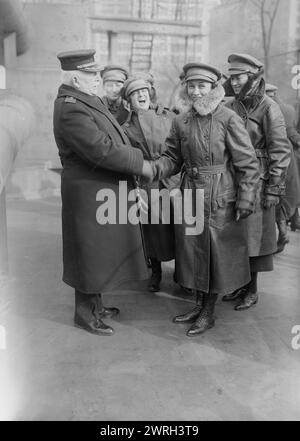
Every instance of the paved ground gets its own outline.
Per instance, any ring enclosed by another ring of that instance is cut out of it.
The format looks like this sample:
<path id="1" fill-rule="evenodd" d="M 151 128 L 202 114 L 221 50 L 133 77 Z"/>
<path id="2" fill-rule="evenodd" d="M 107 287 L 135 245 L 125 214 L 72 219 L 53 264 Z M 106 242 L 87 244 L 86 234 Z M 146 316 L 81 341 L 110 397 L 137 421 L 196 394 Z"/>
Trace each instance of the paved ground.
<path id="1" fill-rule="evenodd" d="M 145 285 L 135 286 L 130 290 L 106 295 L 108 302 L 121 308 L 121 317 L 117 320 L 107 320 L 116 330 L 115 336 L 99 337 L 73 327 L 73 291 L 61 282 L 60 202 L 57 197 L 34 201 L 8 200 L 7 206 L 9 231 L 10 277 L 1 281 L 0 317 L 2 344 L 6 343 L 6 349 L 0 349 L 0 419 L 27 420 L 224 420 L 300 420 L 300 350 L 292 349 L 293 325 L 300 325 L 300 300 L 299 295 L 300 269 L 300 232 L 290 234 L 291 241 L 286 250 L 275 258 L 275 272 L 262 274 L 260 278 L 260 300 L 257 306 L 245 312 L 233 311 L 232 306 L 218 301 L 216 312 L 216 326 L 205 334 L 192 339 L 185 336 L 186 326 L 173 324 L 170 318 L 190 307 L 192 299 L 185 297 L 172 281 L 173 263 L 165 264 L 165 277 L 161 292 L 156 294 L 147 293 Z M 5 329 L 6 342 L 3 335 Z"/>

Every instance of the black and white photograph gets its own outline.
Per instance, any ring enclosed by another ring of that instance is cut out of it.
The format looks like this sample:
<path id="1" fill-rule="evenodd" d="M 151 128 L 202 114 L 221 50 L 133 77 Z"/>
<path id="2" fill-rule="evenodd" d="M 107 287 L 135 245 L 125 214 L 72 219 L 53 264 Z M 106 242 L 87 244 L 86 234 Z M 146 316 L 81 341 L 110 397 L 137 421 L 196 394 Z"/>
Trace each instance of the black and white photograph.
<path id="1" fill-rule="evenodd" d="M 92 422 L 91 439 L 137 439 L 149 436 L 198 438 L 209 435 L 208 422 L 300 421 L 300 0 L 0 0 L 0 422 Z"/>

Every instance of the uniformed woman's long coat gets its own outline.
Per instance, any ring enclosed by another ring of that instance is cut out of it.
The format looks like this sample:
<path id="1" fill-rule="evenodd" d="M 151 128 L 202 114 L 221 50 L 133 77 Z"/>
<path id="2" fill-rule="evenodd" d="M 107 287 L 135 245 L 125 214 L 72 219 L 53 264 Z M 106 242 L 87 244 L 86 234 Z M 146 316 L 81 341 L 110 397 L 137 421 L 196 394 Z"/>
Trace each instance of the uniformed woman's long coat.
<path id="1" fill-rule="evenodd" d="M 224 94 L 223 86 L 218 86 L 202 99 L 202 108 L 196 112 L 193 108 L 175 117 L 169 136 L 166 141 L 168 149 L 155 164 L 158 179 L 178 172 L 184 163 L 184 176 L 181 187 L 182 193 L 186 189 L 192 189 L 194 206 L 196 197 L 201 198 L 201 194 L 196 196 L 195 189 L 204 190 L 204 208 L 201 212 L 199 221 L 203 220 L 203 233 L 187 236 L 186 223 L 175 225 L 176 243 L 176 264 L 178 282 L 185 287 L 208 292 L 223 293 L 230 292 L 246 284 L 250 279 L 250 275 L 245 220 L 235 221 L 236 207 L 251 209 L 253 205 L 256 189 L 258 183 L 257 160 L 249 137 L 240 118 L 232 111 L 220 104 Z"/>
<path id="2" fill-rule="evenodd" d="M 165 140 L 170 130 L 171 124 L 175 114 L 159 105 L 154 108 L 151 108 L 146 111 L 132 111 L 123 127 L 125 132 L 133 146 L 141 150 L 145 160 L 153 160 L 159 157 L 166 149 Z M 149 216 L 149 224 L 144 224 L 143 228 L 147 253 L 150 258 L 155 258 L 160 261 L 167 261 L 175 258 L 175 241 L 172 215 L 169 223 L 162 223 L 162 216 L 159 216 L 159 224 L 151 224 L 151 216 Z M 151 199 L 151 189 L 159 189 L 166 188 L 170 190 L 179 184 L 179 176 L 159 182 L 155 182 L 150 184 L 141 184 L 141 187 L 146 190 L 149 203 Z"/>
<path id="3" fill-rule="evenodd" d="M 253 98 L 247 96 L 244 102 L 234 99 L 227 103 L 228 107 L 235 111 L 244 121 L 245 126 L 249 134 L 257 156 L 259 163 L 260 182 L 256 200 L 255 213 L 248 218 L 247 223 L 249 243 L 249 257 L 265 256 L 272 254 L 277 250 L 275 215 L 275 207 L 268 209 L 262 208 L 262 201 L 265 195 L 268 194 L 280 196 L 285 193 L 285 183 L 287 170 L 290 160 L 290 147 L 287 137 L 284 119 L 278 105 L 270 98 L 264 94 L 264 82 L 262 79 L 261 84 Z M 250 106 L 247 104 L 251 102 Z"/>
<path id="4" fill-rule="evenodd" d="M 129 280 L 147 279 L 148 274 L 145 262 L 139 225 L 127 223 L 119 224 L 119 202 L 126 203 L 127 191 L 119 199 L 119 182 L 123 181 L 123 189 L 133 190 L 133 180 L 131 174 L 140 175 L 144 158 L 140 151 L 130 146 L 128 139 L 117 122 L 111 115 L 98 97 L 87 95 L 69 86 L 62 85 L 59 90 L 54 109 L 54 133 L 63 167 L 61 184 L 62 206 L 63 258 L 64 266 L 63 279 L 66 283 L 83 292 L 93 294 L 114 289 L 122 283 Z M 110 196 L 107 207 L 112 215 L 112 222 L 102 225 L 101 206 Z M 113 216 L 116 209 L 116 223 Z"/>

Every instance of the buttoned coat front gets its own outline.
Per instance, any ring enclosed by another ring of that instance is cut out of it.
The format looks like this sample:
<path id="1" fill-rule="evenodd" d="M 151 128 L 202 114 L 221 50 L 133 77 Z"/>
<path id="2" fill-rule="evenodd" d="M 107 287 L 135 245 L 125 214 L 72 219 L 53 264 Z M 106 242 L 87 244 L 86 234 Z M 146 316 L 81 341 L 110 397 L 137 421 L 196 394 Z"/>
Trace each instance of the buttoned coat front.
<path id="1" fill-rule="evenodd" d="M 178 172 L 184 164 L 184 170 L 180 196 L 185 199 L 184 190 L 192 190 L 193 211 L 195 215 L 196 198 L 202 198 L 203 207 L 197 220 L 204 226 L 202 232 L 194 235 L 187 234 L 187 229 L 190 225 L 182 214 L 183 222 L 175 225 L 176 245 L 176 263 L 178 282 L 185 287 L 206 292 L 225 293 L 230 292 L 246 284 L 250 279 L 247 239 L 244 220 L 235 221 L 236 207 L 249 209 L 253 206 L 256 189 L 258 183 L 257 160 L 249 137 L 240 118 L 232 111 L 221 105 L 214 105 L 209 113 L 201 115 L 192 109 L 175 117 L 170 134 L 166 141 L 167 150 L 155 164 L 158 179 Z M 223 96 L 218 89 L 211 91 L 212 101 L 220 102 Z"/>
<path id="2" fill-rule="evenodd" d="M 64 267 L 63 281 L 82 292 L 93 294 L 113 290 L 125 281 L 145 279 L 149 276 L 145 262 L 139 225 L 134 225 L 128 222 L 126 208 L 128 192 L 134 188 L 134 181 L 131 175 L 142 174 L 143 156 L 140 151 L 132 147 L 122 129 L 103 104 L 99 97 L 87 95 L 69 86 L 63 85 L 59 89 L 54 108 L 54 133 L 63 167 L 61 182 L 62 208 L 63 258 Z M 107 211 L 113 215 L 107 222 L 103 222 L 101 207 L 106 200 Z M 120 209 L 125 212 L 125 218 L 119 223 Z"/>

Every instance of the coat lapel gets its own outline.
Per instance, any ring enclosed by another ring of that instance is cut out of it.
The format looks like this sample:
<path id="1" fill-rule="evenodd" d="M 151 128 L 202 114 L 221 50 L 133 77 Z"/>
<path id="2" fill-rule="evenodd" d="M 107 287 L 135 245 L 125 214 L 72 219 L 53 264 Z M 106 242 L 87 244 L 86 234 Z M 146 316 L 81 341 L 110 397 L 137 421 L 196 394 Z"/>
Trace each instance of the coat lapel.
<path id="1" fill-rule="evenodd" d="M 92 108 L 99 112 L 107 118 L 113 125 L 118 132 L 124 143 L 127 144 L 128 142 L 127 138 L 119 124 L 115 119 L 110 113 L 104 104 L 100 97 L 90 96 L 79 91 L 78 91 L 72 87 L 65 85 L 63 85 L 59 88 L 58 97 L 71 96 L 82 102 Z"/>

